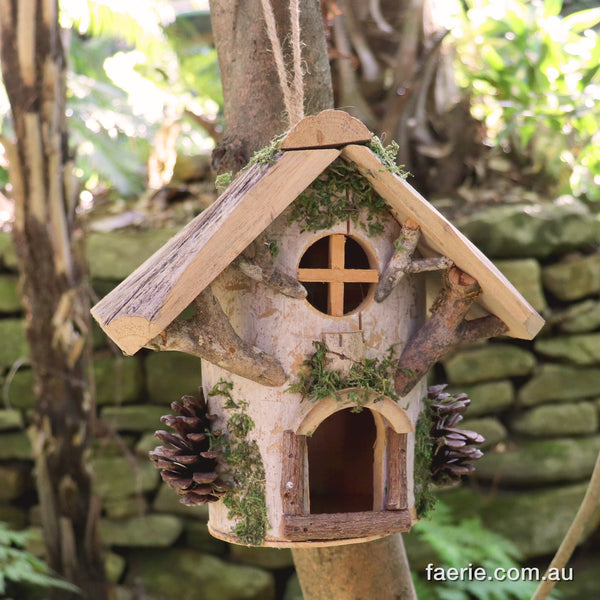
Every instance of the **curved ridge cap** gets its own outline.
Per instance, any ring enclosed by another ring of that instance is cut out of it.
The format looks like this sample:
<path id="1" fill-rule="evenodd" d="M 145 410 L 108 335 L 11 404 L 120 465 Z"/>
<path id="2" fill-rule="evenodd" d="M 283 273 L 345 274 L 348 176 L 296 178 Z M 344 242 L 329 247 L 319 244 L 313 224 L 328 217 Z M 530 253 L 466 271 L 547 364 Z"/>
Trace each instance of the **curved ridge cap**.
<path id="1" fill-rule="evenodd" d="M 344 111 L 329 109 L 314 115 L 307 116 L 295 125 L 288 133 L 282 143 L 282 150 L 330 147 L 337 147 L 355 143 L 366 143 L 371 140 L 372 134 L 362 122 Z"/>

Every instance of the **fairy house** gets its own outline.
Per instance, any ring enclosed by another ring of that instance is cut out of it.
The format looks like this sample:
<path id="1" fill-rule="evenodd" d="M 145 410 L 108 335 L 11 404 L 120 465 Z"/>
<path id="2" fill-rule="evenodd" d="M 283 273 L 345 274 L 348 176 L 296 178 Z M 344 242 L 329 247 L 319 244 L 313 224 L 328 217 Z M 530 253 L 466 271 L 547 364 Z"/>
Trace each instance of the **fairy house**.
<path id="1" fill-rule="evenodd" d="M 168 420 L 183 437 L 191 426 L 198 430 L 181 443 L 165 433 L 160 434 L 175 446 L 154 458 L 187 503 L 211 501 L 209 527 L 214 536 L 233 542 L 277 546 L 323 545 L 372 539 L 393 532 L 409 530 L 417 518 L 415 502 L 420 489 L 413 472 L 416 424 L 426 391 L 423 375 L 435 361 L 455 344 L 500 334 L 531 340 L 544 322 L 484 255 L 399 176 L 372 144 L 372 137 L 363 124 L 340 111 L 327 111 L 301 121 L 285 138 L 276 154 L 245 169 L 211 207 L 198 216 L 92 309 L 93 315 L 111 338 L 129 355 L 144 347 L 182 351 L 202 357 L 202 385 L 208 404 L 207 420 L 198 419 L 192 405 L 178 406 L 182 416 Z M 441 290 L 427 321 L 423 270 L 438 276 Z M 179 315 L 192 303 L 196 313 L 188 320 Z M 214 436 L 210 445 L 201 429 L 209 424 Z"/>

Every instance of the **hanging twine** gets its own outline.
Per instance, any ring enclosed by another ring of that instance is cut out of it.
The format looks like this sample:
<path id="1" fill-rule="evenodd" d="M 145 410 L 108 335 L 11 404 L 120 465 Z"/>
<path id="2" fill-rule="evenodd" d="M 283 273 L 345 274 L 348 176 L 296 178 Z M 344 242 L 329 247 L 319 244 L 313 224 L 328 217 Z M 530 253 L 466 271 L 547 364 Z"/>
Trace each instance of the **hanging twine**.
<path id="1" fill-rule="evenodd" d="M 275 17 L 270 0 L 261 0 L 268 35 L 272 48 L 280 85 L 283 95 L 284 103 L 290 126 L 294 125 L 304 117 L 304 91 L 301 58 L 301 53 L 299 9 L 299 0 L 290 0 L 290 15 L 292 38 L 292 55 L 293 77 L 292 79 L 286 69 L 283 50 L 277 34 Z"/>

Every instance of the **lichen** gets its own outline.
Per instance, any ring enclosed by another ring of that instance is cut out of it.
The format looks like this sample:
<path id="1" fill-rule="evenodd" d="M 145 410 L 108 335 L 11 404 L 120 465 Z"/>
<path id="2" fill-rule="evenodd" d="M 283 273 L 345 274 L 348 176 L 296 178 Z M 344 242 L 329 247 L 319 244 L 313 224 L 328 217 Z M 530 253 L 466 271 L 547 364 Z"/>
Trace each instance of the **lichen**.
<path id="1" fill-rule="evenodd" d="M 354 404 L 353 411 L 358 413 L 371 400 L 373 393 L 377 394 L 373 401 L 383 400 L 384 395 L 395 400 L 399 399 L 394 389 L 393 382 L 393 376 L 396 360 L 394 354 L 394 346 L 390 347 L 385 357 L 381 359 L 374 358 L 355 361 L 347 375 L 327 367 L 326 357 L 329 351 L 325 342 L 314 341 L 315 352 L 307 357 L 302 364 L 303 368 L 298 375 L 298 380 L 290 385 L 286 390 L 292 393 L 299 393 L 303 400 L 309 400 L 313 402 L 332 396 L 340 400 L 339 390 L 354 388 L 349 392 L 348 397 Z"/>
<path id="2" fill-rule="evenodd" d="M 224 464 L 223 469 L 232 486 L 225 494 L 223 498 L 224 505 L 229 509 L 228 518 L 236 522 L 231 532 L 244 544 L 259 546 L 263 544 L 269 524 L 267 517 L 265 486 L 266 480 L 265 472 L 259 448 L 255 440 L 249 440 L 248 436 L 256 425 L 247 413 L 248 402 L 244 400 L 234 401 L 232 394 L 233 383 L 221 380 L 209 391 L 209 396 L 221 396 L 225 399 L 224 408 L 231 411 L 227 424 L 227 431 L 225 435 L 215 436 L 211 434 L 211 443 L 218 445 L 222 450 L 221 458 Z"/>
<path id="3" fill-rule="evenodd" d="M 432 483 L 431 466 L 433 455 L 433 440 L 431 434 L 432 421 L 433 417 L 432 412 L 428 399 L 423 399 L 424 407 L 418 418 L 415 430 L 414 471 L 414 482 L 415 508 L 419 519 L 424 517 L 435 507 L 436 499 L 432 489 Z"/>

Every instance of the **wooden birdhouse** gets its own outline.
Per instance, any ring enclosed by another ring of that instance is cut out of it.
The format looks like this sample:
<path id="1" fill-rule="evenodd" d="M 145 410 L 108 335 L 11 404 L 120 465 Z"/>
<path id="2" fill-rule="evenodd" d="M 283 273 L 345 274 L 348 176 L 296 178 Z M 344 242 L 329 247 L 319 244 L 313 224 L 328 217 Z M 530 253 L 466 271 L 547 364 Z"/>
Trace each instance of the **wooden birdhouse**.
<path id="1" fill-rule="evenodd" d="M 418 517 L 415 506 L 421 483 L 414 476 L 415 428 L 427 392 L 423 377 L 430 366 L 455 344 L 502 334 L 530 340 L 544 321 L 482 253 L 400 177 L 364 125 L 341 111 L 327 111 L 301 121 L 270 155 L 244 169 L 211 207 L 199 215 L 106 297 L 91 311 L 109 336 L 129 355 L 144 347 L 163 350 L 178 350 L 202 357 L 202 385 L 209 409 L 204 421 L 190 398 L 171 422 L 185 441 L 161 434 L 173 447 L 154 458 L 187 503 L 211 500 L 209 527 L 214 536 L 231 542 L 271 546 L 325 545 L 366 540 L 411 528 Z M 423 270 L 437 273 L 441 290 L 427 321 Z M 192 303 L 195 315 L 187 320 L 178 315 Z"/>

